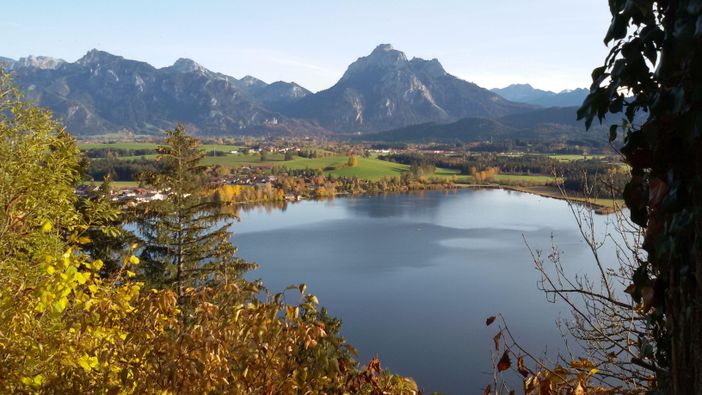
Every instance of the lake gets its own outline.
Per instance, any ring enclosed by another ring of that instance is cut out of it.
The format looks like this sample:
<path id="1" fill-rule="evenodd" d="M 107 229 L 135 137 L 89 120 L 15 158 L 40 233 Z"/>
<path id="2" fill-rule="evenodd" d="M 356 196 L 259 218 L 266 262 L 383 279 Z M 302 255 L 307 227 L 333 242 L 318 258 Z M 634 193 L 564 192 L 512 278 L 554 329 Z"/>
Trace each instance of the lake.
<path id="1" fill-rule="evenodd" d="M 536 354 L 557 349 L 563 344 L 555 322 L 563 307 L 548 303 L 537 287 L 538 276 L 523 238 L 534 248 L 549 250 L 553 236 L 569 269 L 591 271 L 592 258 L 578 231 L 573 215 L 564 201 L 504 190 L 460 190 L 451 192 L 430 192 L 367 197 L 342 198 L 326 201 L 305 201 L 289 205 L 283 210 L 254 209 L 241 214 L 241 221 L 233 226 L 240 257 L 259 263 L 261 267 L 246 276 L 250 279 L 260 278 L 275 293 L 292 284 L 307 283 L 309 293 L 316 295 L 329 312 L 343 321 L 342 335 L 359 350 L 359 360 L 364 364 L 377 353 L 384 367 L 400 374 L 413 377 L 424 390 L 454 394 L 479 393 L 491 381 L 490 352 L 496 327 L 485 328 L 485 318 L 501 312 L 520 342 Z M 608 217 L 600 216 L 596 221 L 604 222 Z"/>

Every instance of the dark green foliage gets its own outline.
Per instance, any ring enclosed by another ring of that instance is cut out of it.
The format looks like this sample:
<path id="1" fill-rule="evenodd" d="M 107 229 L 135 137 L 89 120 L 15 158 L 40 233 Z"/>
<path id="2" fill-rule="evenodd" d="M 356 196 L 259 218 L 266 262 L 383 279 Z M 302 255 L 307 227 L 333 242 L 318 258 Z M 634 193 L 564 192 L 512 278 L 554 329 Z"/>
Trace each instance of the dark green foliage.
<path id="1" fill-rule="evenodd" d="M 427 123 L 409 126 L 378 133 L 366 134 L 355 138 L 361 141 L 405 142 L 424 143 L 428 142 L 461 143 L 484 142 L 503 142 L 511 140 L 521 140 L 533 143 L 555 142 L 559 141 L 595 147 L 601 147 L 606 145 L 605 137 L 595 135 L 591 136 L 583 135 L 582 126 L 577 120 L 577 107 L 564 107 L 533 110 L 505 116 L 497 119 L 475 118 L 465 118 L 452 123 Z"/>
<path id="2" fill-rule="evenodd" d="M 104 277 L 110 277 L 121 268 L 121 261 L 127 253 L 130 244 L 136 241 L 136 237 L 124 227 L 126 216 L 117 203 L 111 200 L 111 186 L 109 176 L 100 186 L 94 189 L 90 187 L 86 188 L 86 195 L 79 198 L 77 202 L 77 211 L 84 217 L 84 221 L 87 226 L 83 235 L 92 241 L 84 245 L 84 250 L 94 259 L 100 259 L 104 263 L 99 273 Z"/>
<path id="3" fill-rule="evenodd" d="M 225 281 L 239 278 L 240 274 L 253 266 L 235 256 L 236 248 L 231 244 L 229 228 L 233 220 L 232 216 L 219 209 L 218 205 L 205 197 L 210 189 L 205 167 L 199 164 L 205 154 L 199 148 L 199 141 L 186 133 L 182 124 L 168 132 L 164 145 L 159 148 L 159 170 L 144 174 L 143 182 L 163 195 L 163 199 L 137 205 L 135 218 L 143 246 L 141 254 L 145 277 L 152 286 L 174 288 L 180 296 L 186 287 L 201 285 L 212 280 Z"/>
<path id="4" fill-rule="evenodd" d="M 90 160 L 86 170 L 87 175 L 92 179 L 100 181 L 108 177 L 112 180 L 117 181 L 133 181 L 137 179 L 139 174 L 149 172 L 156 172 L 159 163 L 152 160 L 145 159 L 131 160 L 122 160 L 114 158 L 105 158 L 103 159 L 96 159 Z"/>
<path id="5" fill-rule="evenodd" d="M 612 47 L 603 66 L 593 70 L 591 92 L 579 110 L 579 116 L 589 128 L 596 118 L 602 123 L 607 112 L 622 113 L 623 119 L 619 125 L 610 127 L 610 141 L 623 135 L 624 145 L 621 150 L 631 169 L 631 177 L 623 195 L 634 223 L 647 228 L 643 246 L 649 257 L 634 274 L 629 291 L 648 316 L 654 336 L 655 347 L 643 347 L 646 339 L 642 339 L 642 361 L 653 367 L 659 388 L 673 394 L 702 394 L 702 258 L 702 105 L 702 0 L 635 1 L 609 0 L 612 22 L 604 41 Z M 641 124 L 637 117 L 645 118 Z"/>

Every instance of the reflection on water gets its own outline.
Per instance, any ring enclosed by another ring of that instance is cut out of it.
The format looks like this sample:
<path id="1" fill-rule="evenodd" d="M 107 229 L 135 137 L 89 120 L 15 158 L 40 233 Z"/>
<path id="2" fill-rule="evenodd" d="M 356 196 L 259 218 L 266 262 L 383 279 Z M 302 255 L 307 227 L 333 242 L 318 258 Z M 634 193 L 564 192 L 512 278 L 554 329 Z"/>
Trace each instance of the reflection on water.
<path id="1" fill-rule="evenodd" d="M 365 363 L 377 352 L 385 366 L 396 372 L 413 377 L 427 390 L 453 394 L 476 393 L 490 381 L 490 349 L 494 329 L 484 327 L 485 316 L 503 313 L 521 343 L 537 352 L 558 347 L 560 335 L 554 324 L 560 309 L 548 303 L 536 288 L 538 277 L 522 239 L 526 237 L 535 248 L 549 249 L 553 234 L 566 264 L 579 270 L 589 268 L 590 261 L 585 244 L 580 240 L 572 215 L 564 202 L 532 195 L 498 190 L 431 192 L 302 202 L 280 206 L 286 210 L 256 207 L 240 210 L 241 222 L 234 225 L 235 241 L 242 257 L 259 263 L 261 268 L 249 274 L 249 278 L 261 278 L 270 290 L 277 291 L 291 284 L 304 282 L 329 310 L 344 322 L 343 334 L 360 351 L 359 359 Z"/>

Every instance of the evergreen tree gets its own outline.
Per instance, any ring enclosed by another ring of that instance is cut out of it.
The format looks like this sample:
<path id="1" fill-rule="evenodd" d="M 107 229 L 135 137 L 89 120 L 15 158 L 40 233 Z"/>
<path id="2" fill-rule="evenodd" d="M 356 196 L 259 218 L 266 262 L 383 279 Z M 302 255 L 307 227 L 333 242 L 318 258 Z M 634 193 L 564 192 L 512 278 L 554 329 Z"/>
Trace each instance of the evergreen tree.
<path id="1" fill-rule="evenodd" d="M 188 135 L 182 125 L 178 125 L 174 130 L 168 131 L 164 146 L 159 147 L 159 170 L 142 175 L 143 181 L 161 195 L 151 201 L 138 205 L 136 209 L 136 224 L 143 243 L 141 258 L 145 278 L 154 287 L 172 287 L 181 297 L 186 287 L 196 287 L 211 281 L 226 281 L 237 278 L 246 270 L 254 266 L 236 257 L 236 248 L 231 244 L 229 228 L 234 217 L 218 209 L 218 205 L 210 196 L 211 190 L 205 167 L 200 164 L 204 155 L 198 139 Z"/>
<path id="2" fill-rule="evenodd" d="M 77 200 L 76 210 L 81 214 L 86 225 L 84 236 L 90 239 L 90 243 L 85 244 L 83 248 L 92 258 L 101 260 L 103 265 L 99 273 L 104 277 L 109 277 L 115 274 L 121 267 L 121 261 L 127 253 L 130 244 L 136 241 L 135 236 L 128 230 L 124 226 L 127 220 L 125 214 L 120 208 L 120 204 L 112 200 L 111 192 L 112 188 L 111 178 L 108 174 L 98 188 L 88 189 L 86 194 Z"/>

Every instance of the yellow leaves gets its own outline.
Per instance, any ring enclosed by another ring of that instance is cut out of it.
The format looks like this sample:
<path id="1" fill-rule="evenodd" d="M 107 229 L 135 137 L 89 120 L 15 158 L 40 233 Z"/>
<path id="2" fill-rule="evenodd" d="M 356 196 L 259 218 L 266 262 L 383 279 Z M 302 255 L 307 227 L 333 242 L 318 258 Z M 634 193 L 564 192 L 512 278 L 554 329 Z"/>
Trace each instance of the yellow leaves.
<path id="1" fill-rule="evenodd" d="M 74 275 L 74 279 L 80 284 L 82 285 L 86 283 L 86 282 L 90 277 L 90 273 L 88 273 L 76 272 Z"/>
<path id="2" fill-rule="evenodd" d="M 286 306 L 286 317 L 291 320 L 297 318 L 298 318 L 299 313 L 299 309 L 298 307 L 290 306 Z"/>
<path id="3" fill-rule="evenodd" d="M 84 353 L 77 361 L 78 365 L 82 368 L 87 372 L 94 370 L 99 370 L 100 365 L 98 360 L 96 356 L 90 356 Z"/>
<path id="4" fill-rule="evenodd" d="M 51 304 L 50 309 L 50 311 L 54 314 L 59 314 L 63 312 L 66 308 L 68 304 L 68 298 L 62 296 L 59 300 Z"/>
<path id="5" fill-rule="evenodd" d="M 133 255 L 132 254 L 129 258 L 129 262 L 134 265 L 139 264 L 140 261 L 138 257 Z"/>
<path id="6" fill-rule="evenodd" d="M 54 266 L 47 266 L 46 270 L 47 274 L 52 275 L 56 272 L 54 271 L 56 271 Z"/>
<path id="7" fill-rule="evenodd" d="M 46 221 L 42 226 L 42 232 L 44 233 L 50 233 L 53 227 L 51 222 L 50 221 Z"/>
<path id="8" fill-rule="evenodd" d="M 21 383 L 27 386 L 37 388 L 41 386 L 45 381 L 45 379 L 43 375 L 42 374 L 38 374 L 33 377 L 24 377 L 21 379 Z"/>

